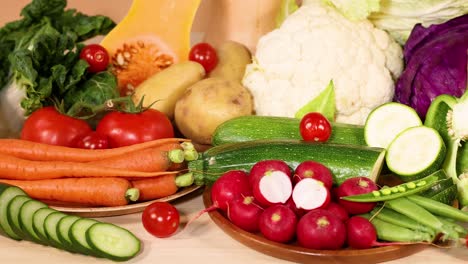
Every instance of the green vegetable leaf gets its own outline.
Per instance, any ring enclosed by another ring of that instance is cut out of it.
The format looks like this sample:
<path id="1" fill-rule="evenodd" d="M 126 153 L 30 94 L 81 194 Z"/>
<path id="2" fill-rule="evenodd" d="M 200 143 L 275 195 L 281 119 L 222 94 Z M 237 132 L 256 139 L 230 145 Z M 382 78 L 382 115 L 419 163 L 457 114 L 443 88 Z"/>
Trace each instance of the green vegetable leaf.
<path id="1" fill-rule="evenodd" d="M 380 10 L 380 0 L 322 0 L 326 3 L 333 6 L 339 10 L 343 15 L 349 19 L 354 21 L 367 19 L 368 16 L 372 13 Z"/>
<path id="2" fill-rule="evenodd" d="M 330 81 L 327 87 L 317 96 L 301 108 L 296 112 L 295 117 L 301 119 L 305 115 L 310 112 L 319 112 L 323 114 L 329 121 L 334 121 L 335 117 L 336 106 L 335 99 L 335 91 L 333 81 Z"/>
<path id="3" fill-rule="evenodd" d="M 282 0 L 279 13 L 277 14 L 276 19 L 276 27 L 280 27 L 286 18 L 297 10 L 299 7 L 296 1 L 297 0 Z"/>

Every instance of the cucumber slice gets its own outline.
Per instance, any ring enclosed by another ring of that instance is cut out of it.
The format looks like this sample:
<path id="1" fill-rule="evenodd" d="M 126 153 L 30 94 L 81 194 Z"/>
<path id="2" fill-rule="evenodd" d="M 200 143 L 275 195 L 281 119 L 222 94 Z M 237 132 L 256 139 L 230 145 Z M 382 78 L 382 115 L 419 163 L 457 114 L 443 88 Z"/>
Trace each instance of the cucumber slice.
<path id="1" fill-rule="evenodd" d="M 69 232 L 69 236 L 72 243 L 74 249 L 83 254 L 97 256 L 99 256 L 88 243 L 86 237 L 86 233 L 90 227 L 99 222 L 92 219 L 85 218 L 81 218 L 75 222 L 70 228 Z"/>
<path id="2" fill-rule="evenodd" d="M 365 123 L 364 132 L 365 140 L 368 146 L 375 147 L 388 148 L 389 145 L 399 133 L 408 128 L 422 125 L 422 122 L 416 111 L 412 108 L 403 104 L 394 102 L 390 102 L 382 105 L 374 109 L 368 116 Z"/>
<path id="3" fill-rule="evenodd" d="M 57 227 L 60 220 L 67 216 L 66 214 L 54 210 L 54 212 L 48 215 L 44 220 L 43 224 L 45 233 L 50 245 L 51 245 L 58 248 L 66 249 L 59 239 L 57 231 Z"/>
<path id="4" fill-rule="evenodd" d="M 440 168 L 444 160 L 446 152 L 446 147 L 441 136 L 435 129 L 423 126 L 409 128 L 399 133 L 389 146 L 386 157 L 386 162 L 389 169 L 400 177 L 404 181 L 410 181 L 418 179 L 428 175 L 434 172 Z"/>
<path id="5" fill-rule="evenodd" d="M 21 195 L 14 197 L 10 202 L 7 207 L 8 221 L 14 233 L 23 238 L 27 238 L 27 236 L 22 230 L 22 228 L 19 221 L 19 215 L 21 206 L 28 201 L 32 200 L 33 199 L 28 196 L 24 195 Z"/>
<path id="6" fill-rule="evenodd" d="M 15 186 L 8 185 L 4 184 L 0 184 L 0 231 L 10 237 L 16 240 L 20 240 L 23 238 L 15 232 L 12 228 L 8 220 L 8 205 L 15 196 L 22 195 L 26 195 L 26 193 L 21 189 Z"/>
<path id="7" fill-rule="evenodd" d="M 44 223 L 45 225 L 45 219 L 51 214 L 58 211 L 47 207 L 45 207 L 36 211 L 33 216 L 33 227 L 34 231 L 38 236 L 41 241 L 45 244 L 50 244 L 46 233 Z"/>
<path id="8" fill-rule="evenodd" d="M 60 245 L 62 245 L 64 249 L 74 252 L 77 250 L 73 248 L 73 245 L 71 240 L 69 234 L 70 229 L 73 224 L 80 219 L 80 217 L 72 215 L 66 215 L 66 216 L 60 219 L 56 227 L 56 231 L 58 239 L 60 243 Z"/>
<path id="9" fill-rule="evenodd" d="M 117 261 L 125 261 L 131 259 L 139 253 L 141 246 L 141 241 L 133 234 L 129 231 L 116 225 L 105 223 L 99 223 L 92 225 L 86 233 L 86 238 L 89 245 L 102 256 Z"/>
<path id="10" fill-rule="evenodd" d="M 19 216 L 19 223 L 22 230 L 27 236 L 27 237 L 33 241 L 38 243 L 42 243 L 42 242 L 40 238 L 36 233 L 34 230 L 33 225 L 33 216 L 35 212 L 42 208 L 47 208 L 48 206 L 44 203 L 40 202 L 36 200 L 29 200 L 22 205 L 20 209 Z"/>

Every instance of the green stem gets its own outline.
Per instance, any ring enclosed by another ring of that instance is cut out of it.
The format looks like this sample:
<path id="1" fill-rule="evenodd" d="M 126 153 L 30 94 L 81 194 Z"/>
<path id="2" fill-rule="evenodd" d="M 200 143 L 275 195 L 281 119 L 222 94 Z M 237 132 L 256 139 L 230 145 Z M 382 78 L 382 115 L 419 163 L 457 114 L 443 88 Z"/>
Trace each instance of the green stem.
<path id="1" fill-rule="evenodd" d="M 131 188 L 127 190 L 125 196 L 127 199 L 128 200 L 133 202 L 138 201 L 140 194 L 140 193 L 139 189 L 135 188 Z"/>
<path id="2" fill-rule="evenodd" d="M 176 186 L 181 187 L 186 187 L 191 186 L 194 182 L 194 177 L 193 173 L 189 172 L 191 173 L 187 173 L 177 176 L 175 179 Z"/>

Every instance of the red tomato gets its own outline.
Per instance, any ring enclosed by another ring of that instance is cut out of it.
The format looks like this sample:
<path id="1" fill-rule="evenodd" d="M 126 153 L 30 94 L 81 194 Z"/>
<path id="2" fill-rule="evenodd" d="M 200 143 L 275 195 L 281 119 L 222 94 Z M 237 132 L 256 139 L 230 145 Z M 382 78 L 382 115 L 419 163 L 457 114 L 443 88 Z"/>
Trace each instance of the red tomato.
<path id="1" fill-rule="evenodd" d="M 316 112 L 312 112 L 307 114 L 301 119 L 300 126 L 300 133 L 303 139 L 307 141 L 326 142 L 331 135 L 332 129 L 331 125 L 327 118 L 320 113 Z"/>
<path id="2" fill-rule="evenodd" d="M 99 134 L 106 135 L 109 139 L 109 146 L 112 148 L 126 146 L 153 140 L 164 138 L 169 138 L 174 137 L 174 130 L 171 122 L 165 114 L 159 111 L 152 109 L 148 109 L 140 113 L 129 113 L 114 111 L 105 115 L 98 124 L 96 130 Z"/>
<path id="3" fill-rule="evenodd" d="M 148 232 L 157 237 L 163 238 L 168 237 L 175 233 L 179 227 L 180 221 L 180 216 L 178 210 L 174 206 L 167 202 L 154 202 L 145 208 L 142 214 L 142 222 L 144 227 Z"/>
<path id="4" fill-rule="evenodd" d="M 52 106 L 50 107 L 45 107 L 37 110 L 30 115 L 25 122 L 21 132 L 20 138 L 26 140 L 48 144 L 72 147 L 76 139 L 89 133 L 93 130 L 86 121 L 75 118 L 60 113 Z"/>
<path id="5" fill-rule="evenodd" d="M 197 62 L 201 64 L 205 69 L 207 73 L 214 69 L 218 62 L 218 59 L 216 51 L 210 44 L 206 43 L 200 43 L 195 45 L 194 45 L 190 51 L 189 56 L 189 60 Z"/>
<path id="6" fill-rule="evenodd" d="M 74 147 L 78 148 L 91 149 L 105 149 L 109 148 L 109 140 L 107 136 L 94 131 L 91 132 L 83 136 L 78 138 L 75 142 Z"/>
<path id="7" fill-rule="evenodd" d="M 88 71 L 92 73 L 100 72 L 106 70 L 106 69 L 109 64 L 109 55 L 106 49 L 100 45 L 98 44 L 90 44 L 86 46 L 85 46 L 80 53 L 80 58 L 87 61 L 90 66 L 89 65 Z"/>

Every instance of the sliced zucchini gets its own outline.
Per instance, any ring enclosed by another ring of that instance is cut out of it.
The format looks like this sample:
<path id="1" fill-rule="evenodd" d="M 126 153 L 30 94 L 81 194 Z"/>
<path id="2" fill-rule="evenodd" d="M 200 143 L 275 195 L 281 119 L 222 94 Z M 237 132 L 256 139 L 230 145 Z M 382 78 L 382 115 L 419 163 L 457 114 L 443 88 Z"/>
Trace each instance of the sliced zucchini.
<path id="1" fill-rule="evenodd" d="M 133 234 L 129 231 L 116 225 L 105 223 L 99 223 L 92 225 L 86 233 L 86 239 L 89 245 L 100 255 L 113 260 L 120 261 L 128 260 L 137 255 L 141 247 L 141 241 Z"/>
<path id="2" fill-rule="evenodd" d="M 42 208 L 47 208 L 48 206 L 44 203 L 40 202 L 36 200 L 29 200 L 22 205 L 20 209 L 19 216 L 19 222 L 21 229 L 25 234 L 30 239 L 35 242 L 39 243 L 43 243 L 42 242 L 40 238 L 34 230 L 33 225 L 33 216 L 35 212 Z"/>
<path id="3" fill-rule="evenodd" d="M 28 201 L 32 200 L 33 199 L 28 196 L 24 195 L 21 195 L 14 197 L 10 202 L 7 207 L 8 221 L 14 233 L 23 238 L 26 238 L 27 236 L 22 230 L 22 228 L 19 221 L 19 215 L 21 206 Z"/>
<path id="4" fill-rule="evenodd" d="M 48 215 L 44 220 L 43 224 L 45 233 L 50 245 L 51 245 L 58 248 L 65 249 L 66 249 L 62 243 L 61 242 L 58 236 L 57 229 L 58 224 L 61 219 L 67 216 L 67 215 L 63 213 L 58 211 L 54 211 L 54 212 Z"/>
<path id="5" fill-rule="evenodd" d="M 382 105 L 374 109 L 368 116 L 365 123 L 364 132 L 364 137 L 368 146 L 375 147 L 388 148 L 389 145 L 399 133 L 408 128 L 422 125 L 422 122 L 416 111 L 412 108 L 403 104 L 394 102 L 390 102 Z"/>
<path id="6" fill-rule="evenodd" d="M 73 248 L 78 252 L 88 255 L 99 256 L 88 243 L 86 237 L 86 233 L 90 227 L 99 222 L 92 219 L 85 218 L 81 218 L 73 223 L 70 228 L 69 232 L 69 236 L 72 243 Z"/>
<path id="7" fill-rule="evenodd" d="M 386 156 L 386 163 L 389 169 L 400 177 L 404 181 L 410 181 L 418 179 L 428 175 L 440 169 L 444 160 L 446 152 L 446 147 L 441 136 L 439 134 L 435 129 L 424 126 L 420 126 L 416 127 L 410 127 L 399 133 L 389 146 Z"/>
<path id="8" fill-rule="evenodd" d="M 34 231 L 38 236 L 41 241 L 45 244 L 49 245 L 50 244 L 45 229 L 45 219 L 51 214 L 58 211 L 47 207 L 45 207 L 36 211 L 33 216 L 33 227 Z"/>
<path id="9" fill-rule="evenodd" d="M 60 243 L 60 245 L 62 245 L 64 249 L 74 252 L 77 250 L 73 248 L 73 245 L 71 240 L 69 234 L 70 229 L 73 224 L 80 219 L 80 217 L 72 215 L 66 215 L 66 216 L 60 219 L 56 227 L 56 231 L 58 239 Z"/>
<path id="10" fill-rule="evenodd" d="M 20 240 L 23 238 L 17 234 L 12 228 L 8 220 L 8 205 L 15 196 L 22 195 L 26 195 L 26 193 L 21 189 L 15 186 L 8 185 L 4 184 L 0 184 L 0 229 L 1 233 L 3 233 L 16 240 Z"/>

